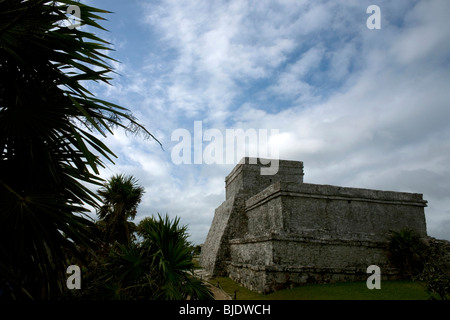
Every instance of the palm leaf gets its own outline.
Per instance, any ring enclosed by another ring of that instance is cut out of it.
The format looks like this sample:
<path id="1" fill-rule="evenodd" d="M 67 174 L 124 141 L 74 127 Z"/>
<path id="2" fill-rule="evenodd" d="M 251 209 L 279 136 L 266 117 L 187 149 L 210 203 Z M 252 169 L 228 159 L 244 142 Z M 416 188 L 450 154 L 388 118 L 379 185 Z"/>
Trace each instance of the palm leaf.
<path id="1" fill-rule="evenodd" d="M 90 32 L 62 27 L 60 22 L 66 18 L 66 10 L 69 5 L 78 5 L 81 10 L 82 22 L 89 30 L 104 29 L 97 22 L 106 11 L 68 0 L 57 1 L 37 0 L 28 1 L 0 0 L 0 124 L 0 279 L 9 289 L 9 297 L 43 299 L 64 295 L 66 265 L 71 256 L 82 258 L 81 247 L 93 253 L 96 246 L 95 235 L 91 232 L 93 224 L 86 216 L 86 204 L 99 208 L 99 198 L 87 185 L 102 185 L 103 181 L 98 175 L 103 159 L 111 162 L 115 155 L 95 134 L 113 133 L 114 128 L 119 127 L 131 132 L 143 134 L 150 138 L 154 138 L 147 129 L 138 123 L 129 110 L 94 97 L 83 85 L 84 81 L 108 82 L 113 71 L 109 63 L 112 59 L 104 52 L 109 50 L 109 43 Z"/>

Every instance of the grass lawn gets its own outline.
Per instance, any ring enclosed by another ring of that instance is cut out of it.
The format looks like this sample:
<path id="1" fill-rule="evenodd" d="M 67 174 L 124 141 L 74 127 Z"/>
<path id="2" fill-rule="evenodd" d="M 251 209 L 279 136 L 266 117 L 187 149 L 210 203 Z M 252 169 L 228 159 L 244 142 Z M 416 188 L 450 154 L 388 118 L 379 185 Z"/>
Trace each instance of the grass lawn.
<path id="1" fill-rule="evenodd" d="M 407 281 L 381 281 L 381 289 L 368 290 L 365 281 L 359 282 L 354 282 L 327 284 L 311 285 L 282 290 L 265 295 L 250 291 L 228 278 L 224 277 L 220 277 L 208 281 L 215 286 L 219 282 L 222 289 L 233 297 L 236 291 L 237 300 L 427 300 L 429 296 L 423 284 L 419 282 Z"/>

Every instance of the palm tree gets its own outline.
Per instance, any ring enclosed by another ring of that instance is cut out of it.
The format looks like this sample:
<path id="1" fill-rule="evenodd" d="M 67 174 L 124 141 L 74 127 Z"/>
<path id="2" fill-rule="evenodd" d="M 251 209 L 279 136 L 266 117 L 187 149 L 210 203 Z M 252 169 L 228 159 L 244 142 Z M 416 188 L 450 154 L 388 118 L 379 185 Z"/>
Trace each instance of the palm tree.
<path id="1" fill-rule="evenodd" d="M 102 28 L 97 22 L 106 11 L 68 0 L 0 0 L 0 292 L 1 298 L 13 298 L 44 299 L 64 295 L 67 263 L 67 255 L 78 255 L 80 246 L 92 250 L 96 247 L 91 230 L 92 222 L 86 214 L 86 205 L 99 207 L 99 197 L 88 188 L 89 184 L 102 185 L 103 181 L 98 175 L 104 159 L 111 161 L 115 154 L 94 135 L 112 133 L 115 127 L 153 137 L 145 128 L 140 125 L 127 109 L 94 97 L 83 85 L 87 81 L 108 82 L 111 70 L 105 50 L 109 50 L 109 43 L 89 32 L 62 26 L 60 22 L 66 19 L 67 8 L 71 5 L 77 5 L 81 11 L 82 24 L 93 30 Z"/>
<path id="2" fill-rule="evenodd" d="M 213 298 L 208 288 L 199 280 L 193 277 L 194 264 L 192 260 L 190 243 L 188 241 L 187 226 L 181 226 L 179 217 L 170 221 L 168 214 L 164 217 L 158 214 L 158 218 L 152 217 L 145 218 L 139 223 L 138 230 L 138 234 L 143 238 L 142 247 L 146 254 L 151 257 L 152 263 L 152 277 L 156 288 L 153 292 L 153 299 L 180 300 L 189 298 L 191 299 L 208 300 Z"/>
<path id="3" fill-rule="evenodd" d="M 115 243 L 112 247 L 101 271 L 95 283 L 89 292 L 90 296 L 105 299 L 122 299 L 145 300 L 161 299 L 166 300 L 181 300 L 185 299 L 202 300 L 209 300 L 214 298 L 205 283 L 193 276 L 194 265 L 192 261 L 190 246 L 187 240 L 187 227 L 179 225 L 179 217 L 171 221 L 167 215 L 163 218 L 159 214 L 157 218 L 151 217 L 143 219 L 138 226 L 138 234 L 144 239 L 139 242 L 133 241 L 128 244 Z"/>
<path id="4" fill-rule="evenodd" d="M 135 227 L 134 223 L 128 221 L 135 218 L 138 206 L 144 192 L 144 188 L 138 185 L 135 177 L 119 174 L 111 177 L 98 192 L 102 199 L 103 203 L 97 213 L 104 225 L 103 227 L 106 243 L 111 244 L 115 241 L 125 244 L 130 244 Z"/>

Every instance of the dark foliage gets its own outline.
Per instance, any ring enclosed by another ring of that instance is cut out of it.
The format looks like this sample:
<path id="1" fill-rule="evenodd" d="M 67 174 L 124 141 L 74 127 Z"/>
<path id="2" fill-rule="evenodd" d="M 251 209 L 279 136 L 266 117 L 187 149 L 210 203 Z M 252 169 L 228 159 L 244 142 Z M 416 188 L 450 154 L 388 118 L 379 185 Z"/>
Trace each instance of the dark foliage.
<path id="1" fill-rule="evenodd" d="M 450 295 L 450 245 L 443 241 L 437 241 L 432 238 L 422 238 L 416 233 L 410 230 L 402 230 L 398 232 L 392 232 L 389 242 L 388 250 L 390 261 L 404 273 L 414 280 L 420 280 L 424 282 L 427 291 L 432 299 L 438 297 L 443 300 L 447 300 Z"/>
<path id="2" fill-rule="evenodd" d="M 139 125 L 127 109 L 96 98 L 81 84 L 86 81 L 108 82 L 111 69 L 107 62 L 110 58 L 105 53 L 109 44 L 92 33 L 62 26 L 69 5 L 80 6 L 82 23 L 92 29 L 103 28 L 95 21 L 104 19 L 98 15 L 108 12 L 72 1 L 16 0 L 0 0 L 0 294 L 2 299 L 39 299 L 60 298 L 65 295 L 65 274 L 68 256 L 78 256 L 81 260 L 80 248 L 93 251 L 96 245 L 93 223 L 86 217 L 86 205 L 98 206 L 98 197 L 85 186 L 90 184 L 101 185 L 103 180 L 98 177 L 99 167 L 103 166 L 102 158 L 112 162 L 113 152 L 93 134 L 110 134 L 115 126 L 134 132 L 140 132 L 149 137 L 153 137 L 146 129 Z"/>

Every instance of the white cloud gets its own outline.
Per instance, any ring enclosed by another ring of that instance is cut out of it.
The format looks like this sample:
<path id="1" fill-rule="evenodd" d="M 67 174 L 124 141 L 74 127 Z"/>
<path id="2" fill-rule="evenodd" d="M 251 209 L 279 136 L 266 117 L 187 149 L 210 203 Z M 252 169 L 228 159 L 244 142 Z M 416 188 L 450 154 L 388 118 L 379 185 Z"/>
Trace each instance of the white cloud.
<path id="1" fill-rule="evenodd" d="M 286 70 L 279 75 L 277 81 L 269 90 L 277 95 L 286 96 L 294 98 L 301 98 L 302 101 L 309 102 L 314 99 L 312 90 L 314 89 L 308 82 L 307 76 L 308 78 L 311 73 L 319 69 L 319 66 L 322 60 L 325 50 L 320 46 L 318 47 L 313 47 L 300 56 L 298 60 L 292 64 L 286 66 Z"/>
<path id="2" fill-rule="evenodd" d="M 448 19 L 449 5 L 447 1 L 443 0 L 437 0 L 428 2 L 420 2 L 407 14 L 405 19 L 408 27 L 401 30 L 397 42 L 392 44 L 391 51 L 394 57 L 396 57 L 398 62 L 404 65 L 414 64 L 426 60 L 448 58 L 450 47 L 448 40 L 450 36 L 450 31 Z"/>
<path id="3" fill-rule="evenodd" d="M 107 170 L 131 172 L 138 177 L 147 191 L 142 207 L 142 216 L 159 212 L 179 216 L 191 226 L 194 241 L 200 243 L 204 240 L 215 209 L 224 199 L 224 179 L 233 165 L 174 165 L 170 160 L 171 132 L 177 128 L 184 128 L 192 132 L 194 120 L 204 120 L 204 129 L 217 128 L 223 131 L 227 128 L 280 129 L 280 135 L 276 138 L 282 158 L 305 161 L 305 182 L 406 191 L 423 192 L 430 205 L 426 210 L 429 232 L 433 234 L 444 234 L 439 225 L 440 221 L 449 221 L 450 189 L 448 165 L 450 161 L 450 131 L 447 124 L 450 114 L 448 103 L 450 45 L 448 41 L 450 28 L 446 13 L 450 6 L 446 0 L 421 2 L 381 1 L 382 30 L 368 30 L 365 23 L 368 16 L 365 11 L 370 2 L 352 1 L 341 2 L 319 1 L 258 1 L 257 5 L 244 1 L 178 1 L 172 0 L 142 5 L 145 24 L 158 38 L 152 40 L 159 49 L 142 49 L 142 61 L 134 64 L 127 61 L 121 70 L 123 74 L 105 94 L 132 108 L 134 113 L 163 143 L 166 151 L 161 151 L 158 146 L 119 134 L 108 140 L 108 145 L 120 155 L 117 165 Z"/>
<path id="4" fill-rule="evenodd" d="M 281 129 L 283 139 L 280 144 L 280 157 L 305 161 L 306 181 L 312 182 L 424 193 L 424 197 L 431 202 L 426 211 L 429 222 L 429 231 L 432 235 L 441 233 L 438 221 L 448 216 L 447 208 L 450 203 L 450 174 L 445 164 L 450 162 L 450 132 L 447 122 L 450 116 L 448 105 L 448 87 L 450 80 L 448 61 L 450 50 L 435 39 L 442 39 L 450 29 L 442 30 L 442 20 L 433 18 L 432 12 L 448 7 L 441 2 L 440 9 L 436 6 L 421 19 L 410 21 L 414 26 L 412 31 L 386 32 L 386 37 L 374 39 L 374 43 L 365 43 L 358 53 L 353 44 L 345 44 L 343 50 L 333 51 L 334 62 L 329 72 L 339 70 L 339 59 L 347 65 L 341 69 L 341 74 L 349 73 L 348 64 L 351 59 L 361 59 L 362 69 L 351 75 L 350 86 L 344 86 L 322 102 L 306 106 L 288 108 L 278 113 L 257 118 L 250 116 L 258 114 L 259 110 L 250 108 L 242 118 L 251 120 L 244 124 L 248 127 L 269 126 Z M 300 79 L 312 69 L 323 56 L 323 51 L 315 52 L 314 57 L 306 64 L 308 53 L 312 52 L 313 47 L 280 75 L 276 86 L 270 88 L 282 94 L 312 92 Z M 413 45 L 414 32 L 418 30 L 418 41 L 430 30 L 434 31 L 429 40 Z M 389 47 L 393 49 L 383 53 L 377 50 L 377 45 L 382 48 Z M 421 5 L 415 11 L 425 10 Z M 434 59 L 426 60 L 429 55 Z M 356 57 L 357 53 L 365 55 Z"/>

